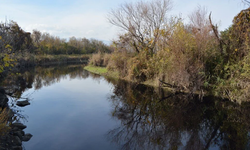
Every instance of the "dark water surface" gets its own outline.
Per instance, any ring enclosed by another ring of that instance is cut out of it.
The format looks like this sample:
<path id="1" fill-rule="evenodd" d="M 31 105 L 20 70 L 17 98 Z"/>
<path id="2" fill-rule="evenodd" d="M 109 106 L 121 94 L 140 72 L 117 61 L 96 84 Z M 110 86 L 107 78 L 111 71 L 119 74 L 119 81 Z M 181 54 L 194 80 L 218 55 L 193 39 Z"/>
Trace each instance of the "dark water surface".
<path id="1" fill-rule="evenodd" d="M 119 125 L 119 122 L 111 118 L 111 104 L 108 100 L 108 96 L 112 93 L 113 85 L 109 83 L 102 77 L 89 76 L 88 72 L 73 66 L 71 70 L 63 74 L 58 74 L 56 70 L 62 68 L 47 68 L 45 75 L 40 77 L 36 75 L 32 88 L 24 92 L 22 97 L 29 95 L 31 105 L 25 107 L 21 109 L 23 114 L 27 117 L 27 122 L 23 123 L 27 126 L 26 133 L 31 133 L 33 136 L 29 142 L 23 144 L 27 150 L 60 150 L 101 149 L 118 149 L 118 146 L 109 142 L 105 136 L 109 130 Z"/>
<path id="2" fill-rule="evenodd" d="M 23 147 L 27 150 L 96 150 L 129 149 L 185 149 L 189 150 L 210 149 L 249 149 L 250 111 L 250 107 L 249 103 L 244 103 L 240 106 L 231 102 L 212 97 L 205 97 L 202 101 L 185 94 L 173 95 L 162 90 L 135 84 L 109 79 L 89 73 L 81 68 L 84 66 L 67 66 L 63 67 L 36 68 L 36 70 L 24 71 L 16 78 L 10 78 L 11 82 L 6 81 L 5 86 L 12 90 L 16 97 L 29 98 L 31 105 L 23 107 L 13 106 L 13 109 L 18 109 L 19 113 L 16 120 L 28 126 L 24 131 L 33 135 L 29 142 L 23 142 Z M 9 83 L 19 83 L 15 86 Z"/>

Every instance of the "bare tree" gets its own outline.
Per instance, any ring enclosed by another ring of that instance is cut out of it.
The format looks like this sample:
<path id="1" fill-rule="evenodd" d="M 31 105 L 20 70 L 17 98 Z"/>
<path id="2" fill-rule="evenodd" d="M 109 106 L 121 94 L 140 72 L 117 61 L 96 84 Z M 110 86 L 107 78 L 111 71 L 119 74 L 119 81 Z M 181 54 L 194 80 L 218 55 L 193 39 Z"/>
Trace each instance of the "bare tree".
<path id="1" fill-rule="evenodd" d="M 194 42 L 193 48 L 196 49 L 191 53 L 189 54 L 189 58 L 186 64 L 187 66 L 184 68 L 188 70 L 187 71 L 189 75 L 189 81 L 192 83 L 188 86 L 190 86 L 191 92 L 200 91 L 200 97 L 203 97 L 203 93 L 202 91 L 204 83 L 205 75 L 200 73 L 201 72 L 207 72 L 209 69 L 208 65 L 206 65 L 207 61 L 217 54 L 218 54 L 217 50 L 213 47 L 218 44 L 216 40 L 215 41 L 215 37 L 212 33 L 212 28 L 209 22 L 209 16 L 207 11 L 205 7 L 198 6 L 189 16 L 190 21 L 189 28 L 191 28 L 191 31 Z M 195 59 L 190 59 L 190 58 L 194 58 Z"/>
<path id="2" fill-rule="evenodd" d="M 202 55 L 205 55 L 207 47 L 209 49 L 210 49 L 211 41 L 213 41 L 214 37 L 214 36 L 210 34 L 212 30 L 209 20 L 207 8 L 205 7 L 198 6 L 189 16 L 190 21 L 190 25 L 191 29 L 196 41 L 198 55 L 199 59 L 202 59 Z"/>
<path id="3" fill-rule="evenodd" d="M 170 0 L 153 0 L 150 2 L 146 2 L 142 1 L 135 3 L 126 3 L 122 5 L 117 9 L 110 12 L 108 16 L 108 19 L 110 23 L 125 30 L 130 38 L 130 44 L 138 53 L 143 50 L 147 50 L 151 55 L 156 51 L 155 47 L 160 36 L 161 29 L 163 29 L 167 21 L 167 12 L 171 9 L 172 5 Z"/>
<path id="4" fill-rule="evenodd" d="M 199 4 L 198 6 L 189 16 L 189 17 L 192 27 L 197 28 L 199 30 L 203 29 L 204 27 L 205 29 L 208 24 L 209 26 L 208 13 L 206 9 L 206 7 L 201 7 Z"/>
<path id="5" fill-rule="evenodd" d="M 34 29 L 31 36 L 33 40 L 36 44 L 38 46 L 40 42 L 41 38 L 41 32 L 39 31 Z"/>
<path id="6" fill-rule="evenodd" d="M 250 1 L 248 0 L 242 0 L 243 3 L 246 4 L 250 6 Z"/>

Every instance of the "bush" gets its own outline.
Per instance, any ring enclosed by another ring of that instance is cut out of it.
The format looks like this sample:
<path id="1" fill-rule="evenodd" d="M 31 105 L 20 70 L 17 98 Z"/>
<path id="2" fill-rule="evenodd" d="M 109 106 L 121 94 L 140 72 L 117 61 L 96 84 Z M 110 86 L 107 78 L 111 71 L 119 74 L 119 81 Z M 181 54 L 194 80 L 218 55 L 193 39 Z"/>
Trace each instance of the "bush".
<path id="1" fill-rule="evenodd" d="M 106 54 L 108 53 L 102 54 L 101 53 L 101 52 L 96 53 L 98 54 L 93 54 L 89 61 L 89 64 L 95 66 L 105 67 L 108 66 L 109 60 L 110 62 L 111 54 Z"/>
<path id="2" fill-rule="evenodd" d="M 108 64 L 111 57 L 111 54 L 109 54 L 105 53 L 103 57 L 103 66 L 105 66 L 105 68 Z"/>
<path id="3" fill-rule="evenodd" d="M 119 72 L 120 77 L 122 77 L 122 78 L 127 76 L 127 59 L 128 61 L 131 57 L 125 52 L 115 52 L 111 54 L 107 67 L 108 70 L 114 71 L 114 70 Z"/>
<path id="4" fill-rule="evenodd" d="M 146 55 L 144 52 L 143 52 L 138 55 L 128 60 L 128 69 L 127 67 L 128 72 L 127 77 L 132 80 L 140 82 L 142 82 L 147 80 L 148 69 L 147 64 L 148 63 Z"/>
<path id="5" fill-rule="evenodd" d="M 93 54 L 89 61 L 89 64 L 96 66 L 102 66 L 103 62 L 103 58 L 102 57 L 101 52 L 96 53 L 98 54 Z"/>

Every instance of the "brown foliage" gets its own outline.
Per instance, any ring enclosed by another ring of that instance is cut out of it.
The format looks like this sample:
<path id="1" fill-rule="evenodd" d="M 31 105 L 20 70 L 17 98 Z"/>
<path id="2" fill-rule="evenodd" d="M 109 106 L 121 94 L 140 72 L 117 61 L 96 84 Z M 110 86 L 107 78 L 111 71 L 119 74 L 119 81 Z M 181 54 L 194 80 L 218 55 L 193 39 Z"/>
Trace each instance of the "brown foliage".
<path id="1" fill-rule="evenodd" d="M 109 54 L 105 53 L 103 57 L 103 66 L 107 66 L 110 60 L 111 56 L 111 54 Z"/>
<path id="2" fill-rule="evenodd" d="M 4 110 L 0 111 L 0 136 L 2 136 L 6 134 L 8 132 L 9 128 L 7 125 L 8 115 L 8 111 L 6 109 L 2 109 Z"/>
<path id="3" fill-rule="evenodd" d="M 89 61 L 89 64 L 96 66 L 102 66 L 103 62 L 103 58 L 102 57 L 101 52 L 96 53 L 98 54 L 93 54 Z"/>
<path id="4" fill-rule="evenodd" d="M 108 70 L 117 70 L 120 74 L 121 77 L 123 77 L 127 76 L 127 70 L 128 72 L 127 63 L 128 59 L 130 59 L 129 54 L 125 52 L 114 52 L 111 56 L 109 62 L 107 66 Z"/>

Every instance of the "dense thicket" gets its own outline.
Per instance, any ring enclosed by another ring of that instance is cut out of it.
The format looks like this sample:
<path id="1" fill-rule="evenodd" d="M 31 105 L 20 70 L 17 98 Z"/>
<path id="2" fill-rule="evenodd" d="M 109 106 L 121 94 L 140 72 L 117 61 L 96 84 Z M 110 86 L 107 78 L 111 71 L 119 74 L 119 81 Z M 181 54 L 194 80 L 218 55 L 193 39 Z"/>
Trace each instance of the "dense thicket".
<path id="1" fill-rule="evenodd" d="M 250 83 L 250 77 L 249 72 L 250 68 L 249 55 L 250 42 L 249 38 L 250 34 L 250 8 L 241 11 L 233 20 L 233 25 L 224 31 L 218 31 L 217 26 L 213 24 L 211 18 L 205 8 L 199 7 L 189 15 L 189 23 L 184 23 L 181 17 L 167 17 L 171 4 L 169 0 L 155 0 L 157 1 L 131 3 L 125 4 L 116 10 L 111 10 L 109 21 L 113 24 L 124 29 L 125 33 L 119 36 L 119 39 L 113 42 L 113 45 L 116 50 L 109 58 L 109 63 L 106 62 L 108 69 L 113 70 L 117 70 L 122 78 L 126 78 L 138 82 L 149 80 L 159 81 L 165 85 L 180 90 L 188 91 L 192 93 L 199 91 L 202 97 L 204 90 L 213 94 L 225 97 L 232 100 L 236 100 L 240 102 L 249 99 Z M 151 25 L 159 25 L 154 27 Z M 93 58 L 99 58 L 94 56 Z"/>

